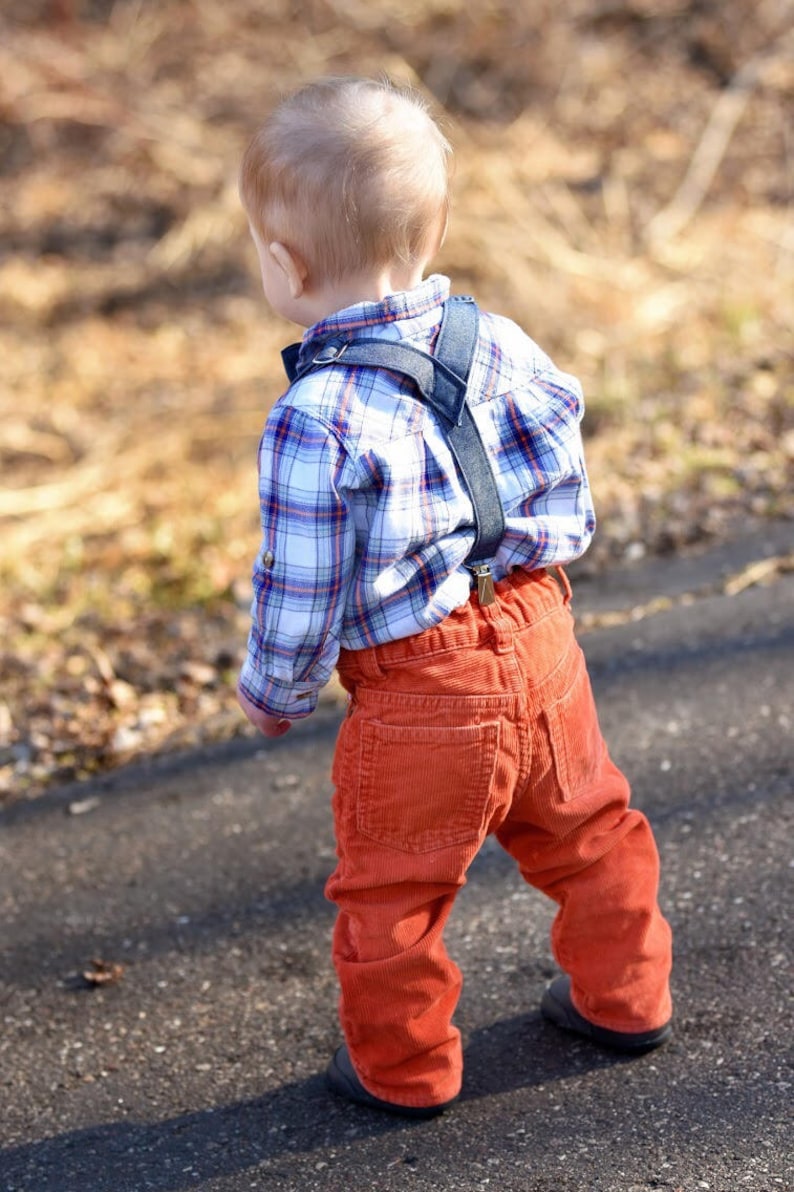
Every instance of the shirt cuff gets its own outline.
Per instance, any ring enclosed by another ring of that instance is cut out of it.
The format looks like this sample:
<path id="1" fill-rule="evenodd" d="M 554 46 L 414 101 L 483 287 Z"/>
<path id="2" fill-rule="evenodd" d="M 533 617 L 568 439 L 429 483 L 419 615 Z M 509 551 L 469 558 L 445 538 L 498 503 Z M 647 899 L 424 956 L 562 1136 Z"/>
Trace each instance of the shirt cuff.
<path id="1" fill-rule="evenodd" d="M 241 668 L 239 679 L 239 686 L 250 701 L 267 714 L 276 717 L 283 717 L 293 720 L 308 717 L 316 708 L 318 701 L 318 689 L 306 684 L 289 685 L 257 672 L 248 658 Z"/>

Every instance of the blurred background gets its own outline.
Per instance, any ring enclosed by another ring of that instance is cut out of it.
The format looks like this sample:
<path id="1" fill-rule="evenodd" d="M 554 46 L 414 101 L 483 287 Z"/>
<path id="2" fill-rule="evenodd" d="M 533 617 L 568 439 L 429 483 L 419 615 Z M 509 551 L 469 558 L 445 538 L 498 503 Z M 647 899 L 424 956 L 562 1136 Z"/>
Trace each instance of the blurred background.
<path id="1" fill-rule="evenodd" d="M 145 753 L 246 732 L 232 692 L 247 633 L 250 563 L 258 546 L 255 449 L 267 410 L 283 388 L 278 350 L 298 333 L 266 310 L 237 193 L 237 165 L 248 136 L 279 94 L 320 73 L 382 73 L 420 85 L 430 96 L 457 151 L 452 225 L 436 269 L 488 307 L 517 319 L 562 367 L 581 376 L 588 400 L 585 432 L 600 529 L 586 568 L 689 548 L 764 519 L 794 517 L 794 229 L 790 212 L 794 170 L 794 4 L 789 0 L 496 0 L 223 0 L 5 0 L 0 21 L 0 383 L 2 488 L 0 492 L 0 800 L 33 796 L 52 781 L 79 778 Z"/>

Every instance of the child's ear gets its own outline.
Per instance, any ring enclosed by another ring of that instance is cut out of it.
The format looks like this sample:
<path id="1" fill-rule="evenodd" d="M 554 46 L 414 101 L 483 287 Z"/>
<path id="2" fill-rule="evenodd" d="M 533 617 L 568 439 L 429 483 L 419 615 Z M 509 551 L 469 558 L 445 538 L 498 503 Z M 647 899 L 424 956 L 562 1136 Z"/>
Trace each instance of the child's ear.
<path id="1" fill-rule="evenodd" d="M 433 252 L 429 254 L 431 258 L 439 252 L 445 241 L 449 224 L 449 211 L 447 210 L 444 214 L 439 227 L 438 236 L 432 251 Z"/>
<path id="2" fill-rule="evenodd" d="M 302 258 L 292 249 L 280 242 L 271 242 L 268 246 L 268 250 L 277 265 L 283 273 L 286 279 L 291 298 L 295 300 L 301 297 L 304 291 L 308 274 L 308 270 Z"/>
<path id="3" fill-rule="evenodd" d="M 447 210 L 445 214 L 437 248 L 436 251 L 439 251 L 446 239 L 449 225 L 449 211 Z"/>

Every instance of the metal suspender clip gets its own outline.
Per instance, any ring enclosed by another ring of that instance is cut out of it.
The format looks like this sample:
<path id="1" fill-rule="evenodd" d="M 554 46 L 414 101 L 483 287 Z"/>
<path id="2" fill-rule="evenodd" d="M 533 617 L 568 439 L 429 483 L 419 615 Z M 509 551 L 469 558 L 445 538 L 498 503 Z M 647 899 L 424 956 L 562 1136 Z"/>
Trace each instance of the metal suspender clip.
<path id="1" fill-rule="evenodd" d="M 476 578 L 477 582 L 477 591 L 478 601 L 481 606 L 487 606 L 495 603 L 496 599 L 495 588 L 490 566 L 486 563 L 470 565 L 470 569 Z"/>
<path id="2" fill-rule="evenodd" d="M 349 341 L 345 341 L 340 339 L 332 339 L 325 343 L 318 353 L 312 359 L 312 364 L 328 364 L 336 362 L 344 353 L 349 346 Z"/>

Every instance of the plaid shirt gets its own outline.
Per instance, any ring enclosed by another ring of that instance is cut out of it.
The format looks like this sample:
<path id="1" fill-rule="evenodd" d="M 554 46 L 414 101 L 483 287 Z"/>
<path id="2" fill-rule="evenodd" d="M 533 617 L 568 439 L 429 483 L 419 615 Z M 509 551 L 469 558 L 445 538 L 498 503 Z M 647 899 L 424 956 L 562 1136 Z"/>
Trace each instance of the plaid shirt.
<path id="1" fill-rule="evenodd" d="M 451 452 L 432 412 L 416 397 L 412 382 L 394 372 L 339 364 L 306 374 L 274 404 L 259 446 L 259 487 L 263 541 L 253 571 L 252 624 L 240 684 L 250 699 L 268 714 L 299 719 L 316 707 L 318 690 L 330 679 L 341 647 L 357 650 L 418 633 L 436 624 L 469 599 L 472 576 L 462 565 L 474 541 L 472 503 L 457 475 Z M 481 311 L 479 341 L 470 375 L 469 398 L 495 473 L 506 517 L 506 532 L 492 568 L 496 581 L 515 566 L 530 570 L 571 561 L 587 549 L 595 524 L 581 443 L 582 392 L 576 379 L 556 369 L 550 360 L 513 322 Z M 348 308 L 307 329 L 301 344 L 301 361 L 329 337 L 379 336 L 431 351 L 449 290 L 448 279 L 433 275 L 414 290 Z"/>

